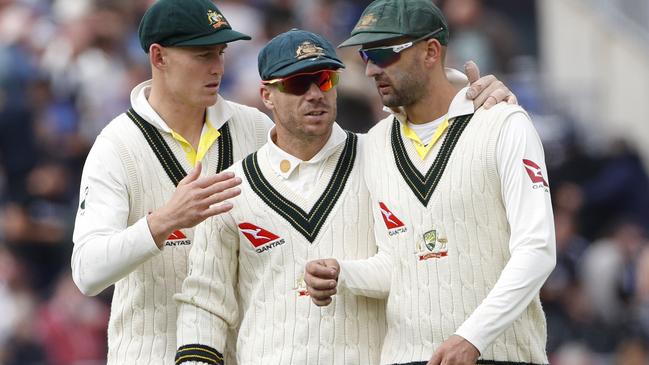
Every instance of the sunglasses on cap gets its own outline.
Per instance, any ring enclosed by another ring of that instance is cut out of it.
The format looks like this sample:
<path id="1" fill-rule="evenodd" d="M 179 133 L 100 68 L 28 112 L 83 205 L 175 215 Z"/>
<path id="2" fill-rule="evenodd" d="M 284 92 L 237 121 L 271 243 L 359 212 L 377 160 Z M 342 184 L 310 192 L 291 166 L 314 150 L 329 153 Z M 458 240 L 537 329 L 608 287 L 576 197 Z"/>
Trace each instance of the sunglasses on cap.
<path id="1" fill-rule="evenodd" d="M 330 90 L 338 84 L 339 78 L 339 73 L 335 70 L 322 70 L 310 73 L 302 73 L 289 76 L 284 78 L 280 78 L 261 82 L 266 85 L 274 85 L 282 92 L 297 95 L 302 95 L 306 93 L 312 84 L 316 84 L 321 91 L 325 92 Z"/>
<path id="2" fill-rule="evenodd" d="M 366 64 L 369 60 L 370 61 L 377 66 L 382 68 L 390 65 L 399 60 L 401 52 L 411 47 L 418 42 L 430 38 L 444 29 L 440 28 L 434 31 L 414 40 L 402 44 L 378 47 L 367 49 L 358 49 L 361 57 Z"/>

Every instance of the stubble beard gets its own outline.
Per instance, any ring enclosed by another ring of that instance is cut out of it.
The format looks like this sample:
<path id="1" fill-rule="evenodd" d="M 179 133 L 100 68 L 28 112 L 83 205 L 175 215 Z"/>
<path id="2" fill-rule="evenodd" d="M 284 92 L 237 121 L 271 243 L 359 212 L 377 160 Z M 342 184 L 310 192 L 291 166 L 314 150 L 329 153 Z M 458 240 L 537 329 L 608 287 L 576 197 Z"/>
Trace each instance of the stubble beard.
<path id="1" fill-rule="evenodd" d="M 424 78 L 418 77 L 418 73 L 404 72 L 398 82 L 392 84 L 393 94 L 381 95 L 382 101 L 385 106 L 393 108 L 410 106 L 422 100 L 426 91 L 427 82 Z"/>

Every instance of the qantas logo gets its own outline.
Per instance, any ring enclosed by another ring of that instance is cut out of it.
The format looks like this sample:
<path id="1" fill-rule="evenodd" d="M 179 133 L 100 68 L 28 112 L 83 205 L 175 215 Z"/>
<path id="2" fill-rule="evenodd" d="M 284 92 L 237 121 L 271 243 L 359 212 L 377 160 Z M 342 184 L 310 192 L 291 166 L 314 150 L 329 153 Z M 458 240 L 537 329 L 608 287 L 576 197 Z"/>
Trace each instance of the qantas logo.
<path id="1" fill-rule="evenodd" d="M 165 242 L 165 246 L 178 246 L 189 245 L 191 244 L 191 240 L 189 240 L 183 232 L 179 230 L 176 230 L 167 238 Z"/>
<path id="2" fill-rule="evenodd" d="M 247 222 L 243 222 L 238 225 L 240 231 L 254 247 L 257 253 L 262 253 L 275 247 L 284 244 L 285 240 L 271 232 Z"/>
<path id="3" fill-rule="evenodd" d="M 531 180 L 535 189 L 542 188 L 540 187 L 546 188 L 549 186 L 547 182 L 543 176 L 541 168 L 536 163 L 532 161 L 527 159 L 522 159 L 525 169 Z"/>
<path id="4" fill-rule="evenodd" d="M 382 217 L 387 229 L 390 236 L 400 233 L 405 232 L 407 229 L 402 221 L 393 214 L 387 207 L 384 202 L 379 202 L 379 207 Z"/>

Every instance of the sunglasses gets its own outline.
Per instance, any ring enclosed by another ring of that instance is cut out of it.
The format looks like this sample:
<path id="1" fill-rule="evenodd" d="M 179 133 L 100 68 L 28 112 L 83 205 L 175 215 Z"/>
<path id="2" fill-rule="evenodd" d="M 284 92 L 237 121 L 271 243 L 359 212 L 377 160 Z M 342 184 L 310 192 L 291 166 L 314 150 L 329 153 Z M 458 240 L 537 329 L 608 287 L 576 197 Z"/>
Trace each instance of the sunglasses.
<path id="1" fill-rule="evenodd" d="M 280 78 L 261 82 L 264 84 L 269 85 L 275 85 L 281 92 L 296 95 L 303 95 L 308 91 L 312 84 L 316 84 L 321 91 L 325 92 L 330 90 L 338 84 L 339 80 L 339 73 L 334 70 L 322 70 L 317 72 L 296 74 L 284 78 Z"/>
<path id="2" fill-rule="evenodd" d="M 378 47 L 367 49 L 359 49 L 360 56 L 366 64 L 370 61 L 377 66 L 383 68 L 392 64 L 399 60 L 401 52 L 411 47 L 418 42 L 429 38 L 443 30 L 443 28 L 440 28 L 432 32 L 414 40 L 402 44 Z"/>

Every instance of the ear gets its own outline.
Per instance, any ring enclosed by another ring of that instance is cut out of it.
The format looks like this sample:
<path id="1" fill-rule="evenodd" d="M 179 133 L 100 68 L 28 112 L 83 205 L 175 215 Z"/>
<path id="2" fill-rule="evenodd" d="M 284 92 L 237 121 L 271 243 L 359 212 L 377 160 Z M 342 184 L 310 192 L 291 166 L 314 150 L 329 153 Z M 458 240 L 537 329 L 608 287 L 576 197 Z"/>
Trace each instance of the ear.
<path id="1" fill-rule="evenodd" d="M 260 95 L 263 103 L 269 110 L 273 110 L 275 107 L 274 108 L 273 98 L 273 94 L 269 87 L 265 85 L 261 84 L 263 85 L 260 88 Z"/>
<path id="2" fill-rule="evenodd" d="M 150 62 L 152 66 L 158 69 L 162 69 L 166 67 L 167 63 L 167 50 L 163 47 L 157 43 L 153 43 L 149 48 L 149 56 Z"/>
<path id="3" fill-rule="evenodd" d="M 444 57 L 443 58 L 444 48 L 437 39 L 432 38 L 426 41 L 425 46 L 426 44 L 426 50 L 425 61 L 426 65 L 431 66 L 437 63 L 443 63 Z"/>

